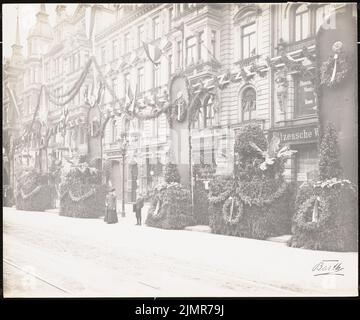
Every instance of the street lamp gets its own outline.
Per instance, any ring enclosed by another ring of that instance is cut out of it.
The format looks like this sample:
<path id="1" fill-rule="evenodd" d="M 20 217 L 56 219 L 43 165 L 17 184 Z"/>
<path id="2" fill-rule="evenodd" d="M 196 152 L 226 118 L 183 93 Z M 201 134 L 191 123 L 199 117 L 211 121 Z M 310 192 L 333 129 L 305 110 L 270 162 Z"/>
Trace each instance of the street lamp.
<path id="1" fill-rule="evenodd" d="M 125 159 L 127 151 L 128 143 L 129 143 L 128 138 L 126 133 L 122 133 L 121 135 L 120 142 L 121 143 L 120 147 L 120 151 L 122 158 L 122 173 L 123 177 L 122 182 L 122 209 L 121 216 L 124 217 L 125 217 Z"/>

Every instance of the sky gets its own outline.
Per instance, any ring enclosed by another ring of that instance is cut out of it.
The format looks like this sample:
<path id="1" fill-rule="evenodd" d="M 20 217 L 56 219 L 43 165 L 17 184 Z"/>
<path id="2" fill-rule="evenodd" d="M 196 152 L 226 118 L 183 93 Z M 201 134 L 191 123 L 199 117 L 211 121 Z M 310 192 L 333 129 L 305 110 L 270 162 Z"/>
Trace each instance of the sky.
<path id="1" fill-rule="evenodd" d="M 11 46 L 15 43 L 16 35 L 16 28 L 17 6 L 19 10 L 20 34 L 20 41 L 23 48 L 23 53 L 26 57 L 27 50 L 26 45 L 26 41 L 30 28 L 33 27 L 36 21 L 36 14 L 39 10 L 41 4 L 2 4 L 2 28 L 3 50 L 3 57 L 10 57 L 12 51 Z M 55 25 L 55 21 L 56 16 L 55 9 L 59 3 L 52 3 L 50 4 L 46 4 L 46 10 L 49 15 L 49 21 L 51 26 Z M 67 8 L 67 13 L 72 14 L 78 4 L 70 3 L 72 4 L 66 4 Z"/>

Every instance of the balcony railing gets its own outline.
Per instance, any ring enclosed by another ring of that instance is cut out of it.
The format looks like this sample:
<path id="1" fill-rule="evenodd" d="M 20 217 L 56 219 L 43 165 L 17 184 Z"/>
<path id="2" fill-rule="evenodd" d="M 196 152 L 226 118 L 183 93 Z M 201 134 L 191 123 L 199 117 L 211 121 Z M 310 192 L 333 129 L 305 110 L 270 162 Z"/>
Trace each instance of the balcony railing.
<path id="1" fill-rule="evenodd" d="M 315 44 L 315 37 L 311 37 L 309 38 L 287 44 L 285 50 L 289 53 L 294 51 L 303 49 L 304 47 L 308 47 Z"/>

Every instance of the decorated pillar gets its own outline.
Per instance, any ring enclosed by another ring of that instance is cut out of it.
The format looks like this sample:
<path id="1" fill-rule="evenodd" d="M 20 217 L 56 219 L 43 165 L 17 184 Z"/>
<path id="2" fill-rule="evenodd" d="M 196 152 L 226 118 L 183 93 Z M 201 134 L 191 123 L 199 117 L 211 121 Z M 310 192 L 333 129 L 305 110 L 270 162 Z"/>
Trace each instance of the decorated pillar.
<path id="1" fill-rule="evenodd" d="M 189 187 L 191 174 L 190 171 L 190 164 L 189 121 L 188 108 L 190 100 L 189 83 L 186 77 L 181 74 L 177 74 L 171 79 L 169 91 L 172 108 L 169 116 L 170 126 L 171 160 L 172 163 L 177 164 L 181 179 L 181 183 L 185 186 Z"/>
<path id="2" fill-rule="evenodd" d="M 319 118 L 321 133 L 328 122 L 333 122 L 338 133 L 338 139 L 340 151 L 340 161 L 344 171 L 344 177 L 357 184 L 357 166 L 358 162 L 357 147 L 358 143 L 357 128 L 357 98 L 357 44 L 357 30 L 355 17 L 352 16 L 352 5 L 350 4 L 345 6 L 333 14 L 320 28 L 316 38 L 317 56 L 318 71 L 320 69 L 320 83 L 318 91 L 319 99 Z M 336 23 L 329 24 L 328 21 L 332 21 Z"/>

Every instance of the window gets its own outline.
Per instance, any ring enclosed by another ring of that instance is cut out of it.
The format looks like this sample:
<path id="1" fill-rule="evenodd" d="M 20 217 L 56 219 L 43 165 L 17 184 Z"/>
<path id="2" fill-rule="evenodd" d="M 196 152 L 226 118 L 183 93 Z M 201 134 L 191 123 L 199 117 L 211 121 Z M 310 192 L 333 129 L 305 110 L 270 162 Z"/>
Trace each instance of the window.
<path id="1" fill-rule="evenodd" d="M 79 69 L 81 65 L 81 57 L 79 52 L 77 55 L 77 69 Z M 62 74 L 62 69 L 61 72 Z"/>
<path id="2" fill-rule="evenodd" d="M 203 58 L 203 53 L 204 37 L 204 33 L 202 30 L 200 33 L 199 31 L 198 38 L 198 60 L 204 59 Z"/>
<path id="3" fill-rule="evenodd" d="M 177 67 L 179 67 L 180 68 L 182 64 L 182 45 L 181 41 L 177 41 L 176 47 L 177 55 Z"/>
<path id="4" fill-rule="evenodd" d="M 315 20 L 316 18 L 316 28 L 315 32 L 317 32 L 321 25 L 325 20 L 326 14 L 326 7 L 324 4 L 316 9 Z"/>
<path id="5" fill-rule="evenodd" d="M 194 63 L 195 61 L 196 40 L 196 38 L 195 37 L 191 37 L 186 40 L 186 64 L 187 66 Z"/>
<path id="6" fill-rule="evenodd" d="M 101 46 L 101 63 L 103 66 L 106 62 L 106 50 L 104 45 L 102 48 Z"/>
<path id="7" fill-rule="evenodd" d="M 143 24 L 142 26 L 141 24 L 138 28 L 138 45 L 141 46 L 142 46 L 142 42 L 145 41 L 145 32 Z"/>
<path id="8" fill-rule="evenodd" d="M 160 21 L 159 17 L 155 17 L 153 20 L 153 29 L 154 39 L 158 39 L 160 36 Z"/>
<path id="9" fill-rule="evenodd" d="M 300 5 L 300 6 L 296 8 L 295 13 L 295 41 L 299 41 L 305 39 L 309 37 L 309 30 L 310 18 L 309 11 L 306 5 Z"/>
<path id="10" fill-rule="evenodd" d="M 173 12 L 173 8 L 171 8 L 173 7 L 169 8 L 169 21 L 168 23 L 169 27 L 169 31 L 171 30 L 172 26 Z"/>
<path id="11" fill-rule="evenodd" d="M 252 56 L 256 53 L 256 27 L 255 23 L 252 23 L 252 24 L 245 26 L 241 28 L 241 41 L 242 55 L 242 59 L 244 59 L 248 58 Z"/>
<path id="12" fill-rule="evenodd" d="M 130 74 L 128 73 L 127 72 L 124 76 L 124 97 L 126 94 L 127 90 L 130 83 Z"/>
<path id="13" fill-rule="evenodd" d="M 112 123 L 112 128 L 111 126 L 112 132 L 112 142 L 116 142 L 117 136 L 117 127 L 116 120 L 113 120 Z"/>
<path id="14" fill-rule="evenodd" d="M 150 120 L 151 128 L 151 133 L 152 137 L 158 137 L 158 127 L 159 121 L 158 123 L 159 118 L 154 118 Z"/>
<path id="15" fill-rule="evenodd" d="M 212 30 L 211 33 L 211 52 L 214 58 L 215 57 L 216 59 L 216 31 Z"/>
<path id="16" fill-rule="evenodd" d="M 253 119 L 254 114 L 256 110 L 256 93 L 254 89 L 252 88 L 246 88 L 242 94 L 241 105 L 242 121 L 247 121 Z"/>
<path id="17" fill-rule="evenodd" d="M 153 87 L 155 88 L 160 86 L 161 69 L 161 65 L 157 65 L 159 66 L 154 66 L 153 72 L 154 76 L 153 83 Z"/>
<path id="18" fill-rule="evenodd" d="M 85 131 L 83 127 L 80 127 L 80 144 L 84 144 L 85 142 Z"/>
<path id="19" fill-rule="evenodd" d="M 215 115 L 214 108 L 214 101 L 213 96 L 209 95 L 208 95 L 201 101 L 198 102 L 202 104 L 202 107 L 200 108 L 197 121 L 194 124 L 194 128 L 201 129 L 202 129 L 213 126 L 214 124 Z"/>
<path id="20" fill-rule="evenodd" d="M 129 52 L 130 50 L 130 34 L 129 32 L 125 34 L 124 39 L 124 47 L 125 53 Z"/>
<path id="21" fill-rule="evenodd" d="M 204 116 L 205 120 L 204 127 L 208 127 L 213 125 L 214 123 L 214 118 L 215 114 L 214 111 L 213 100 L 212 96 L 209 96 L 205 98 L 204 103 L 203 110 L 204 108 Z"/>
<path id="22" fill-rule="evenodd" d="M 45 66 L 45 76 L 46 80 L 49 80 L 50 76 L 49 63 L 46 63 Z"/>
<path id="23" fill-rule="evenodd" d="M 142 67 L 138 69 L 138 82 L 137 80 L 139 92 L 143 92 L 144 90 L 144 68 Z"/>
<path id="24" fill-rule="evenodd" d="M 295 78 L 295 90 L 296 88 L 295 97 L 295 113 L 297 117 L 315 114 L 316 112 L 315 108 L 316 104 L 314 92 L 314 88 L 311 82 L 312 81 L 303 81 L 297 78 Z"/>
<path id="25" fill-rule="evenodd" d="M 117 94 L 119 88 L 118 87 L 118 79 L 116 78 L 114 78 L 112 82 L 112 88 L 115 94 Z"/>
<path id="26" fill-rule="evenodd" d="M 295 148 L 299 151 L 295 154 L 295 158 L 296 182 L 302 182 L 311 180 L 313 181 L 318 179 L 318 154 L 317 150 L 316 145 L 312 144 L 306 145 L 300 145 Z"/>
<path id="27" fill-rule="evenodd" d="M 169 80 L 171 78 L 172 70 L 172 55 L 169 55 L 168 58 L 168 76 Z"/>
<path id="28" fill-rule="evenodd" d="M 113 60 L 117 59 L 119 55 L 119 48 L 118 41 L 116 38 L 114 41 L 113 39 L 112 46 L 113 51 L 112 54 Z"/>

